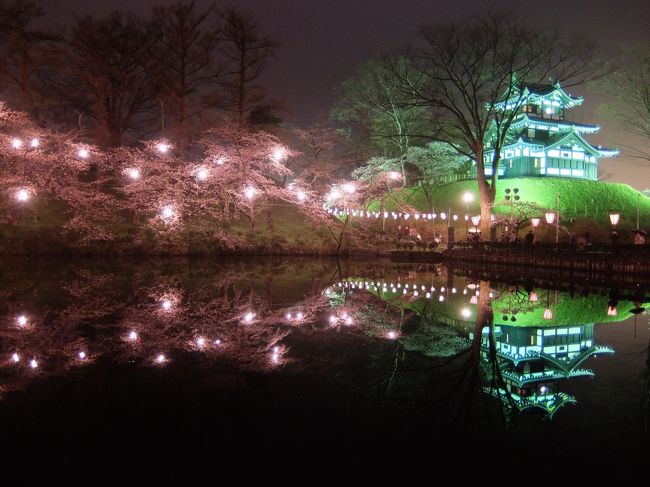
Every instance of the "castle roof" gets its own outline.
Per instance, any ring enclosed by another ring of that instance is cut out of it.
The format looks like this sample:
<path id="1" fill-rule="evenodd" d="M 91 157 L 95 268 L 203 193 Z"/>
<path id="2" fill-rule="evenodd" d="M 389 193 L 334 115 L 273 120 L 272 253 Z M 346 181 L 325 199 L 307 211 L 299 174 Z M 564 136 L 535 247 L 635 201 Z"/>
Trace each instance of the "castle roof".
<path id="1" fill-rule="evenodd" d="M 513 80 L 514 84 L 505 92 L 495 105 L 495 108 L 502 110 L 509 110 L 517 108 L 527 104 L 540 104 L 544 103 L 551 104 L 555 102 L 565 108 L 570 108 L 581 105 L 584 98 L 573 96 L 564 91 L 559 82 L 552 84 L 539 84 L 535 83 L 521 82 L 513 75 Z"/>
<path id="2" fill-rule="evenodd" d="M 600 126 L 596 125 L 585 124 L 564 120 L 557 120 L 539 117 L 528 114 L 522 114 L 511 124 L 511 128 L 515 130 L 523 127 L 536 129 L 540 129 L 554 131 L 564 131 L 573 129 L 574 130 L 581 133 L 594 133 L 600 130 Z"/>

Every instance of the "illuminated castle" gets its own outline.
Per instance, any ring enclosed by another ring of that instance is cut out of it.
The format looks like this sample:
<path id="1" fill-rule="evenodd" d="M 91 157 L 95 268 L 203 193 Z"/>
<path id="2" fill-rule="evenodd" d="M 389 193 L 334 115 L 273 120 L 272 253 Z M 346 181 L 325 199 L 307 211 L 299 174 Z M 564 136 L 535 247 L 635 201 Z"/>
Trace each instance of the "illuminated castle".
<path id="1" fill-rule="evenodd" d="M 517 177 L 544 176 L 598 180 L 598 160 L 602 157 L 612 157 L 618 155 L 618 150 L 592 146 L 584 137 L 599 130 L 600 126 L 575 123 L 564 118 L 566 110 L 581 105 L 584 98 L 569 95 L 561 88 L 559 83 L 548 85 L 528 84 L 520 83 L 514 78 L 513 86 L 505 96 L 496 104 L 496 112 L 502 116 L 508 116 L 514 109 L 516 113 L 501 149 L 501 158 L 498 168 L 498 178 Z M 486 175 L 492 175 L 493 142 L 497 132 L 493 123 L 485 149 L 484 158 Z"/>

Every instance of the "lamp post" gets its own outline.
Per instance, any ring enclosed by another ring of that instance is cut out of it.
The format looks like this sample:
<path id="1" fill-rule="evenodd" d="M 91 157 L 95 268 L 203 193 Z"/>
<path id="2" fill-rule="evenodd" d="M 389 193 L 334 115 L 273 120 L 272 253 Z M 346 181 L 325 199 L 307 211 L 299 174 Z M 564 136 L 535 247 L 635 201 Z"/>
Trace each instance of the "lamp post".
<path id="1" fill-rule="evenodd" d="M 555 241 L 556 245 L 559 244 L 559 232 L 560 210 L 560 195 L 558 192 L 556 195 L 556 213 L 549 209 L 545 214 L 545 219 L 548 225 L 552 225 L 555 221 L 556 229 L 556 236 Z"/>
<path id="2" fill-rule="evenodd" d="M 463 195 L 463 200 L 465 204 L 465 206 L 466 212 L 464 217 L 466 226 L 466 237 L 468 232 L 469 208 L 469 204 L 474 201 L 474 195 L 470 191 L 466 191 Z"/>
<path id="3" fill-rule="evenodd" d="M 640 217 L 639 219 L 640 211 L 640 198 L 641 194 L 639 192 L 637 195 L 636 215 L 636 228 L 639 229 L 640 227 Z"/>
<path id="4" fill-rule="evenodd" d="M 515 225 L 513 218 L 513 211 L 515 202 L 520 201 L 519 190 L 518 188 L 509 189 L 511 188 L 505 188 L 505 200 L 510 202 L 510 211 L 509 220 L 513 227 L 513 231 L 515 232 L 514 237 L 515 240 L 517 237 L 516 233 L 518 233 L 518 225 Z M 506 226 L 506 233 L 508 229 Z"/>

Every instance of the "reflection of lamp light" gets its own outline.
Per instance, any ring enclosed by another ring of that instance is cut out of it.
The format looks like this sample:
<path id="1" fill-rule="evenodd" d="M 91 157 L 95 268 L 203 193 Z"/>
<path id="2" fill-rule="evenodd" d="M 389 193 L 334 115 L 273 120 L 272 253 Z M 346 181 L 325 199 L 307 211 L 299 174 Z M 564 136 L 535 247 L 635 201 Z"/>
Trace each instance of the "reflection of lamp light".
<path id="1" fill-rule="evenodd" d="M 533 228 L 537 228 L 539 226 L 541 219 L 540 217 L 534 217 L 532 218 L 531 219 L 531 223 L 533 227 Z"/>
<path id="2" fill-rule="evenodd" d="M 553 317 L 553 315 L 550 308 L 550 288 L 547 292 L 547 305 L 543 315 L 543 319 L 547 320 L 551 320 Z"/>
<path id="3" fill-rule="evenodd" d="M 545 217 L 547 224 L 551 225 L 555 221 L 556 215 L 556 213 L 550 210 L 545 213 Z"/>

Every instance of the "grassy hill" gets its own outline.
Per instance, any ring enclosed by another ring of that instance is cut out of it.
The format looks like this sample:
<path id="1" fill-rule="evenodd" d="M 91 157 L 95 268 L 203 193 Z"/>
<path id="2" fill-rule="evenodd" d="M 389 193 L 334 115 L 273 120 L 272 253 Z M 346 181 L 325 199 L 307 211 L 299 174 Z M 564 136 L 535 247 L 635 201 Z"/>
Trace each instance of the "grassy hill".
<path id="1" fill-rule="evenodd" d="M 512 178 L 498 181 L 494 212 L 498 214 L 509 214 L 511 204 L 504 199 L 506 188 L 518 188 L 521 202 L 534 204 L 543 209 L 556 209 L 556 194 L 560 195 L 561 224 L 577 232 L 587 230 L 598 236 L 608 235 L 610 224 L 608 215 L 614 210 L 621 214 L 619 228 L 624 232 L 636 228 L 636 208 L 638 199 L 640 210 L 641 228 L 650 228 L 650 198 L 626 184 L 555 178 Z M 465 214 L 466 206 L 462 199 L 463 194 L 470 190 L 475 196 L 475 201 L 468 206 L 470 214 L 479 214 L 478 194 L 476 181 L 463 181 L 441 185 L 432 190 L 433 207 L 439 213 L 450 208 L 453 213 Z M 423 212 L 430 211 L 430 204 L 421 188 L 414 187 L 395 191 L 386 198 L 386 207 L 391 210 L 399 208 L 411 207 Z M 375 202 L 374 207 L 379 207 Z"/>

